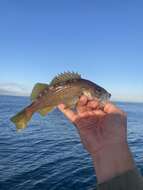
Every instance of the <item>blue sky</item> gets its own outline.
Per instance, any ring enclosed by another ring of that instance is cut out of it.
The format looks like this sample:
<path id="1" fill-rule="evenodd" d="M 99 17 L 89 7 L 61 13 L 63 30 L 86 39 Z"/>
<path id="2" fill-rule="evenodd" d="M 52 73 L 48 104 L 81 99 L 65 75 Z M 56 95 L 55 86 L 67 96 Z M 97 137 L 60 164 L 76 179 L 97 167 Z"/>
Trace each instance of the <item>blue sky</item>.
<path id="1" fill-rule="evenodd" d="M 22 95 L 29 94 L 33 86 L 37 82 L 49 82 L 57 73 L 69 70 L 78 71 L 83 77 L 93 81 L 101 85 L 107 89 L 112 93 L 113 99 L 132 101 L 143 101 L 143 26 L 142 22 L 143 18 L 143 13 L 142 9 L 143 5 L 143 0 L 107 0 L 32 0 L 6 0 L 0 2 L 0 90 L 1 94 L 5 93 Z"/>

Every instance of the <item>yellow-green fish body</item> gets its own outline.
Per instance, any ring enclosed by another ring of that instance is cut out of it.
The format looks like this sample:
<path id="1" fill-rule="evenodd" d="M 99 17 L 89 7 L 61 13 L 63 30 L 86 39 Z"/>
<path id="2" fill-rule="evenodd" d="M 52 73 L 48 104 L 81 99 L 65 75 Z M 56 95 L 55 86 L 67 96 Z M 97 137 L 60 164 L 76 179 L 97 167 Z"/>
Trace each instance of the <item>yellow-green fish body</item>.
<path id="1" fill-rule="evenodd" d="M 32 104 L 30 105 L 13 117 L 11 119 L 16 125 L 17 130 L 22 129 L 26 127 L 28 122 L 31 118 L 34 112 L 38 112 L 43 116 L 54 109 L 55 107 L 61 103 L 64 103 L 67 107 L 72 108 L 74 108 L 80 96 L 84 94 L 85 95 L 91 98 L 96 98 L 100 100 L 101 101 L 105 101 L 109 99 L 111 95 L 103 88 L 92 82 L 85 79 L 82 79 L 80 75 L 77 73 L 72 73 L 68 72 L 59 75 L 55 77 L 49 85 L 45 84 L 37 83 L 33 89 L 31 95 Z"/>

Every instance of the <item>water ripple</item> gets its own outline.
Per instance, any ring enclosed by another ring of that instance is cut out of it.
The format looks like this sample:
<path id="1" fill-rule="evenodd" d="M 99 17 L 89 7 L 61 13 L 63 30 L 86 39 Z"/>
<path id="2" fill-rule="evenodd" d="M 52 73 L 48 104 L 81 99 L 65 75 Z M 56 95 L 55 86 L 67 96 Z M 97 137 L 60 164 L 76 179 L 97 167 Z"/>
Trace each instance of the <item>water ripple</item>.
<path id="1" fill-rule="evenodd" d="M 96 183 L 96 179 L 91 159 L 80 142 L 79 136 L 74 126 L 57 110 L 55 110 L 46 117 L 42 118 L 39 114 L 35 114 L 28 126 L 29 127 L 20 133 L 16 133 L 14 125 L 9 120 L 10 117 L 29 103 L 28 98 L 20 97 L 16 97 L 0 96 L 0 128 L 1 132 L 0 143 L 0 190 L 40 190 L 38 189 L 46 190 L 86 190 L 90 190 L 94 188 Z M 118 105 L 128 113 L 128 141 L 135 158 L 138 168 L 143 172 L 142 162 L 143 162 L 142 150 L 143 142 L 143 104 L 118 103 Z"/>

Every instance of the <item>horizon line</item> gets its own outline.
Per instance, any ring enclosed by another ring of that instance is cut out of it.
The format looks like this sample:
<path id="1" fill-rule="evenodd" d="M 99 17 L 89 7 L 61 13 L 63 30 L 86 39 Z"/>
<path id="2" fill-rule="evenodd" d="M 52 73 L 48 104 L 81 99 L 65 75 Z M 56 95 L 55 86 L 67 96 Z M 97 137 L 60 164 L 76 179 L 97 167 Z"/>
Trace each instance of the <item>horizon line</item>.
<path id="1" fill-rule="evenodd" d="M 111 102 L 115 102 L 128 103 L 143 103 L 143 101 L 139 101 L 129 100 L 123 100 L 115 99 L 111 99 Z M 5 96 L 18 97 L 23 97 L 27 98 L 31 96 L 29 95 L 18 95 L 14 94 L 16 95 L 10 94 L 0 94 L 0 96 Z"/>

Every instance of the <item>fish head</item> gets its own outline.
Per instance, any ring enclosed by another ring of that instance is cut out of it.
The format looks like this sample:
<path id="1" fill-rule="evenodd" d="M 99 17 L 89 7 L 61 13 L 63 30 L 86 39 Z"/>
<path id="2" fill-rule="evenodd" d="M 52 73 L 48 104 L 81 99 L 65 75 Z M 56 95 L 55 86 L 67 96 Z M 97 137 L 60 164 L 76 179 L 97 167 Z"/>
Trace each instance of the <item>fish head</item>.
<path id="1" fill-rule="evenodd" d="M 109 100 L 111 96 L 111 94 L 106 91 L 106 93 L 102 94 L 100 98 L 100 101 L 103 102 L 109 101 Z"/>
<path id="2" fill-rule="evenodd" d="M 98 99 L 99 101 L 104 102 L 108 101 L 110 99 L 111 95 L 110 93 L 103 88 L 97 85 L 95 86 L 94 87 L 94 97 Z"/>
<path id="3" fill-rule="evenodd" d="M 83 94 L 90 98 L 97 99 L 102 102 L 105 102 L 109 100 L 111 96 L 111 94 L 106 90 L 102 87 L 98 85 L 97 84 L 87 80 L 83 79 L 81 84 L 83 85 Z"/>

